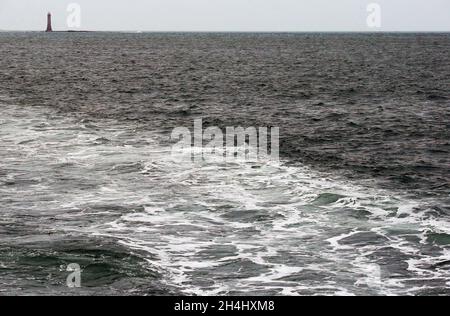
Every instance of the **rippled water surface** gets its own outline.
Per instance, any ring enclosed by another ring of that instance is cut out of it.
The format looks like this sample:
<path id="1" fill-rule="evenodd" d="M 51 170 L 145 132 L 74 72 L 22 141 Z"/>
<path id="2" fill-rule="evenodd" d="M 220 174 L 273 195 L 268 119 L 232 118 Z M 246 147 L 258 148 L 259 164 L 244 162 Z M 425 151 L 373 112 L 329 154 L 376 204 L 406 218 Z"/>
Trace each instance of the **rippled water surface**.
<path id="1" fill-rule="evenodd" d="M 150 34 L 76 34 L 0 33 L 0 294 L 233 294 L 342 295 L 450 294 L 449 122 L 450 40 L 448 35 L 358 35 Z M 229 126 L 280 126 L 281 163 L 270 161 L 224 163 L 219 161 L 191 163 L 183 152 L 171 156 L 170 130 L 178 126 L 192 127 L 193 119 L 202 117 L 206 125 Z M 82 265 L 82 288 L 74 290 L 66 288 L 66 265 L 74 262 Z"/>

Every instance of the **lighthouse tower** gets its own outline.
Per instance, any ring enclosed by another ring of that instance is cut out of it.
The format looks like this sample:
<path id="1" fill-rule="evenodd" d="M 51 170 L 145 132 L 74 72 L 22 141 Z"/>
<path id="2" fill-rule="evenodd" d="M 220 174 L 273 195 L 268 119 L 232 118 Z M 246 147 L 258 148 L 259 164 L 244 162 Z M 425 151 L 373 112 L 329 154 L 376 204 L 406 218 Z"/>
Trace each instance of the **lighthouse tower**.
<path id="1" fill-rule="evenodd" d="M 51 13 L 48 13 L 47 18 L 47 27 L 46 32 L 50 32 L 54 31 L 52 29 L 52 17 Z"/>

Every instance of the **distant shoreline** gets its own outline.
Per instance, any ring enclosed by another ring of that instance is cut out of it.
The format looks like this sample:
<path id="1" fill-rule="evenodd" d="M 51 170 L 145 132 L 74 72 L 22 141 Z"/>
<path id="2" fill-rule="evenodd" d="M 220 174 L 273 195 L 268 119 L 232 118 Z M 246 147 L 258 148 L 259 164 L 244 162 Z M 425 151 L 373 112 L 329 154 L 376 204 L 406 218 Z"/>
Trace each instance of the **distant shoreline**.
<path id="1" fill-rule="evenodd" d="M 96 31 L 84 31 L 72 30 L 69 30 L 65 31 L 54 31 L 48 32 L 44 31 L 44 33 L 81 33 L 94 32 Z"/>

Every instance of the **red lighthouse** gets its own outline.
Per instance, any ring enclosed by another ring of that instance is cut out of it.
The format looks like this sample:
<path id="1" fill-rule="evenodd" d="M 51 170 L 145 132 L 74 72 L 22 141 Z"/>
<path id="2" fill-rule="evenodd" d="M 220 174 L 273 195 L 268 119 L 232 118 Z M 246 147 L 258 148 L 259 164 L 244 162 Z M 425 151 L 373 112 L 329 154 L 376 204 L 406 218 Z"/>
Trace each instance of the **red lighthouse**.
<path id="1" fill-rule="evenodd" d="M 52 29 L 52 17 L 51 13 L 48 13 L 47 18 L 47 27 L 46 32 L 50 32 L 54 31 Z"/>

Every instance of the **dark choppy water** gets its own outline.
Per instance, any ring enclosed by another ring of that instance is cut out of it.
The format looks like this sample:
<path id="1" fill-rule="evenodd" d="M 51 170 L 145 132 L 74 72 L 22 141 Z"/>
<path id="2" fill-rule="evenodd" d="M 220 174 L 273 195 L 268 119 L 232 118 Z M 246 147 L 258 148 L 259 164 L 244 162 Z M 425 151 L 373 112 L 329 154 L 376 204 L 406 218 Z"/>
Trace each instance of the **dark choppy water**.
<path id="1" fill-rule="evenodd" d="M 357 294 L 450 294 L 450 92 L 450 35 L 262 34 L 216 34 L 0 33 L 0 294 Z M 270 161 L 196 164 L 175 163 L 168 159 L 170 148 L 167 141 L 170 131 L 177 126 L 190 127 L 199 116 L 210 126 L 280 126 L 282 165 Z M 79 263 L 83 268 L 83 288 L 72 291 L 65 286 L 66 264 Z"/>

